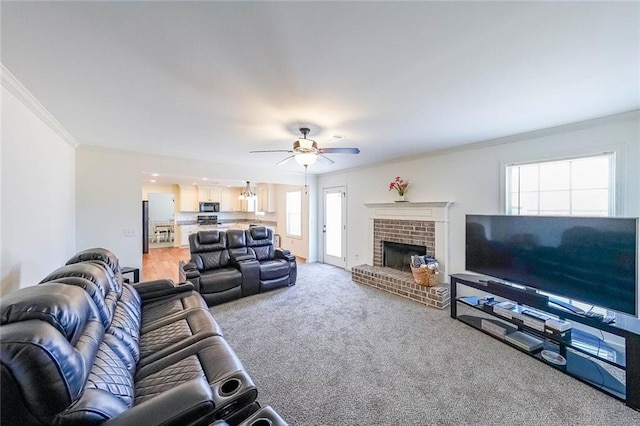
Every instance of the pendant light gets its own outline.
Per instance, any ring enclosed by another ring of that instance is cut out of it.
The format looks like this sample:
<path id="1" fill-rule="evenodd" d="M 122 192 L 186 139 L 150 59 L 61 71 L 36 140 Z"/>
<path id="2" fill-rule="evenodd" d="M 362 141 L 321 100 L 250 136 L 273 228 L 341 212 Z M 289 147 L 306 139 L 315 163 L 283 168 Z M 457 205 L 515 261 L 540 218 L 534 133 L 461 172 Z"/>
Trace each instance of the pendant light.
<path id="1" fill-rule="evenodd" d="M 246 181 L 246 186 L 245 190 L 240 193 L 239 198 L 241 200 L 250 199 L 256 197 L 256 194 L 251 190 L 250 185 L 250 181 Z"/>

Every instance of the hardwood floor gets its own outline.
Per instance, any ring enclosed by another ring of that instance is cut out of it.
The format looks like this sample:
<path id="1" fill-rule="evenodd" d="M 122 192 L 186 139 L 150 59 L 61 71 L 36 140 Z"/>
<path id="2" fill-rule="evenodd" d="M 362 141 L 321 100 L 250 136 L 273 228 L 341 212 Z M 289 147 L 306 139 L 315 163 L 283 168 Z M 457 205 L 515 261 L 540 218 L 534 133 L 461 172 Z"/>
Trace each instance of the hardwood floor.
<path id="1" fill-rule="evenodd" d="M 145 281 L 160 279 L 171 279 L 179 283 L 178 264 L 180 260 L 188 261 L 190 257 L 190 253 L 189 248 L 183 248 L 167 247 L 165 248 L 150 248 L 148 253 L 143 255 L 143 260 L 142 279 Z"/>
<path id="2" fill-rule="evenodd" d="M 150 248 L 148 253 L 143 255 L 142 280 L 149 281 L 159 279 L 172 279 L 175 283 L 179 282 L 178 264 L 180 260 L 188 261 L 190 258 L 190 251 L 188 247 L 184 248 L 167 247 L 165 248 Z M 306 263 L 305 258 L 297 257 L 297 263 Z"/>

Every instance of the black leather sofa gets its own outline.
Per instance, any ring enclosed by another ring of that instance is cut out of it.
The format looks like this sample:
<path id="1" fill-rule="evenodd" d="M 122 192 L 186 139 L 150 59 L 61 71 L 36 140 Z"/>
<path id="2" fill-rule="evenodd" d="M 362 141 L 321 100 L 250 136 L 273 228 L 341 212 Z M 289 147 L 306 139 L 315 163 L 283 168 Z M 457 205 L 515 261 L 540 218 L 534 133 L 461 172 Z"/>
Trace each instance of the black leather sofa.
<path id="1" fill-rule="evenodd" d="M 180 263 L 180 278 L 192 283 L 210 306 L 281 287 L 294 285 L 297 278 L 297 265 L 295 256 L 287 250 L 274 247 L 273 230 L 258 225 L 247 230 L 201 231 L 189 236 L 191 258 L 189 263 Z"/>
<path id="2" fill-rule="evenodd" d="M 64 266 L 52 272 L 38 285 L 24 288 L 3 297 L 0 303 L 0 334 L 1 400 L 0 423 L 4 425 L 128 424 L 147 425 L 207 425 L 219 420 L 234 425 L 240 424 L 259 410 L 256 387 L 236 355 L 228 344 L 205 302 L 190 283 L 175 284 L 169 279 L 132 284 L 124 283 L 117 257 L 105 249 L 90 249 L 77 254 Z"/>

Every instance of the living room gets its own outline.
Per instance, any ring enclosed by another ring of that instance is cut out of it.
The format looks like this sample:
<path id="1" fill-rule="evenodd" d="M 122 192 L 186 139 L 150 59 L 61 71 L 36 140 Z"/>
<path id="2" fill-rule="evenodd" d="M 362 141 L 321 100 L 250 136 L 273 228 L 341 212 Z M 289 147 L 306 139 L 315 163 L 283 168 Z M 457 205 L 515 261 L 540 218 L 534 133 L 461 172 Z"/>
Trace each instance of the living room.
<path id="1" fill-rule="evenodd" d="M 457 19 L 449 30 L 436 33 L 449 48 L 430 55 L 426 37 L 417 43 L 380 36 L 375 41 L 384 44 L 390 59 L 380 56 L 374 43 L 346 46 L 344 55 L 361 55 L 368 68 L 376 63 L 389 78 L 379 89 L 363 76 L 349 76 L 350 86 L 363 79 L 360 97 L 341 98 L 347 91 L 323 97 L 331 78 L 317 87 L 306 86 L 305 67 L 321 67 L 337 81 L 346 78 L 339 63 L 325 63 L 318 39 L 304 49 L 287 50 L 287 57 L 259 58 L 243 69 L 242 40 L 228 48 L 228 61 L 240 63 L 239 70 L 271 69 L 291 77 L 272 90 L 289 94 L 248 114 L 261 119 L 242 126 L 241 106 L 218 105 L 207 112 L 207 120 L 244 128 L 241 140 L 272 131 L 264 122 L 271 120 L 278 130 L 265 137 L 262 145 L 237 144 L 238 151 L 229 152 L 221 146 L 231 139 L 185 141 L 178 125 L 169 138 L 168 116 L 154 113 L 155 106 L 123 89 L 115 101 L 98 87 L 124 65 L 154 67 L 171 76 L 187 71 L 146 62 L 149 46 L 103 34 L 97 11 L 86 13 L 70 2 L 57 12 L 52 4 L 2 2 L 2 7 L 2 254 L 1 296 L 34 285 L 78 251 L 92 247 L 106 247 L 118 255 L 122 266 L 142 267 L 140 197 L 144 171 L 177 176 L 212 176 L 240 181 L 268 182 L 305 188 L 307 246 L 290 248 L 318 267 L 323 261 L 323 189 L 344 187 L 346 195 L 346 245 L 344 274 L 355 266 L 372 263 L 370 204 L 397 201 L 388 183 L 398 176 L 411 182 L 405 196 L 410 203 L 448 202 L 446 271 L 453 273 L 465 271 L 465 215 L 470 214 L 505 214 L 507 207 L 506 166 L 614 153 L 614 212 L 617 217 L 640 217 L 640 105 L 638 81 L 640 51 L 637 34 L 638 2 L 507 5 L 460 3 L 447 12 L 447 3 L 423 3 L 419 12 L 434 15 L 424 20 L 436 27 L 438 12 Z M 287 149 L 299 135 L 292 123 L 306 120 L 346 137 L 340 146 L 357 146 L 362 152 L 357 156 L 332 155 L 335 165 L 313 164 L 306 170 L 293 162 L 284 168 L 273 166 L 289 154 L 249 154 L 249 150 Z M 288 21 L 315 31 L 341 16 L 339 29 L 356 24 L 357 5 L 320 3 L 306 7 L 293 2 L 266 14 L 262 25 L 282 13 L 282 29 Z M 61 28 L 75 19 L 88 27 L 75 30 L 96 37 L 95 43 L 114 49 L 94 52 L 82 43 L 79 55 L 62 56 L 75 45 Z M 324 424 L 322 409 L 293 412 L 283 412 L 300 424 Z M 361 18 L 373 28 L 382 28 L 384 13 L 394 14 L 393 3 L 383 3 L 370 20 Z M 86 62 L 106 56 L 109 68 L 84 80 Z M 477 13 L 484 17 L 496 14 L 484 33 L 453 33 L 465 27 L 482 28 L 472 17 Z M 563 48 L 557 48 L 558 21 L 577 26 Z M 518 40 L 500 45 L 506 52 L 473 42 L 474 37 L 492 37 Z M 269 93 L 261 92 L 256 71 L 253 85 L 233 86 L 239 100 L 245 92 L 257 91 L 262 101 Z M 120 104 L 139 104 L 138 115 L 130 119 L 114 118 Z M 608 407 L 607 413 L 623 410 L 624 421 L 638 420 L 637 413 L 621 404 Z M 147 89 L 162 93 L 164 80 L 151 72 Z M 412 62 L 419 53 L 415 45 L 423 45 L 434 65 Z M 464 417 L 459 413 L 442 423 L 468 424 L 481 417 Z M 172 100 L 190 115 L 198 114 L 179 97 Z M 221 306 L 212 310 L 234 320 L 232 308 Z M 358 163 L 369 151 L 382 155 L 369 163 Z M 304 362 L 314 366 L 312 355 L 321 356 L 306 347 Z M 516 30 L 532 17 L 536 18 L 526 34 Z M 588 420 L 576 412 L 569 416 L 547 420 Z M 266 303 L 267 293 L 240 305 Z M 376 294 L 360 288 L 356 293 L 369 301 Z M 346 277 L 330 270 L 327 280 L 343 281 Z M 145 83 L 133 70 L 129 76 L 137 87 Z M 282 356 L 295 356 L 272 345 L 264 346 Z M 322 403 L 331 404 L 333 396 L 326 389 Z M 446 412 L 440 401 L 431 401 L 444 417 Z M 252 339 L 274 329 L 255 329 Z M 248 335 L 237 342 L 241 347 L 250 346 Z M 467 336 L 466 332 L 444 324 L 445 329 Z M 498 16 L 509 16 L 509 24 L 499 25 Z M 330 348 L 328 336 L 322 336 L 322 349 Z M 535 423 L 535 417 L 525 409 L 523 416 Z M 40 72 L 31 63 L 49 64 Z M 189 126 L 189 117 L 181 116 L 181 126 Z M 427 316 L 410 304 L 406 310 Z M 122 21 L 123 29 L 140 23 L 134 22 Z M 447 69 L 440 73 L 427 73 L 433 67 Z M 378 413 L 388 425 L 391 414 Z M 29 22 L 42 21 L 41 32 Z M 126 145 L 137 138 L 145 141 L 139 145 Z M 446 323 L 447 317 L 433 317 L 437 323 Z M 215 62 L 209 60 L 202 65 L 214 69 Z M 580 390 L 597 402 L 601 401 L 588 391 Z M 117 21 L 122 10 L 111 9 Z M 120 48 L 123 56 L 108 57 Z M 352 412 L 341 418 L 354 422 Z M 421 73 L 437 78 L 423 81 Z M 405 424 L 419 424 L 412 416 Z M 340 421 L 337 413 L 325 418 Z M 358 358 L 346 345 L 346 354 Z M 161 10 L 157 16 L 171 21 Z M 548 61 L 535 69 L 532 63 Z M 297 345 L 291 336 L 286 344 Z M 134 229 L 134 238 L 124 233 Z"/>

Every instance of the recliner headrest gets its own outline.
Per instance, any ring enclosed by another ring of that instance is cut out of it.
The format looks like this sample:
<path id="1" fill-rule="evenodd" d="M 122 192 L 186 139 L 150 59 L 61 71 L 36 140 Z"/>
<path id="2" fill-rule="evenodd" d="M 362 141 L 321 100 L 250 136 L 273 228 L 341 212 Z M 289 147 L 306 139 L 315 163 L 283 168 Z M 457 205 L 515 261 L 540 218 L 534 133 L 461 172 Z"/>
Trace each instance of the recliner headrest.
<path id="1" fill-rule="evenodd" d="M 58 330 L 73 346 L 84 331 L 89 321 L 99 321 L 96 308 L 86 292 L 81 288 L 74 286 L 56 283 L 50 283 L 45 286 L 33 286 L 24 288 L 3 297 L 0 303 L 0 324 L 4 325 L 23 321 L 40 320 L 48 323 Z"/>
<path id="2" fill-rule="evenodd" d="M 102 248 L 91 248 L 79 252 L 75 254 L 72 258 L 67 261 L 66 265 L 68 265 L 86 261 L 91 261 L 96 260 L 105 262 L 114 273 L 116 277 L 120 270 L 119 261 L 116 255 L 112 252 L 106 249 Z"/>
<path id="3" fill-rule="evenodd" d="M 67 285 L 73 285 L 81 288 L 85 290 L 95 304 L 105 329 L 108 328 L 111 322 L 111 315 L 105 301 L 105 297 L 101 289 L 95 284 L 88 279 L 74 276 L 75 277 L 68 277 L 60 278 L 42 283 L 38 285 L 47 285 L 53 283 L 61 283 Z"/>
<path id="4" fill-rule="evenodd" d="M 203 231 L 197 232 L 199 244 L 216 244 L 221 242 L 221 238 L 220 231 L 216 230 L 210 231 Z"/>
<path id="5" fill-rule="evenodd" d="M 249 229 L 252 238 L 256 240 L 264 239 L 268 238 L 268 230 L 267 228 L 262 226 L 257 226 L 259 227 L 253 227 Z"/>
<path id="6" fill-rule="evenodd" d="M 246 241 L 245 234 L 244 230 L 236 229 L 231 229 L 227 231 L 228 247 L 231 249 L 246 247 Z"/>
<path id="7" fill-rule="evenodd" d="M 63 266 L 55 270 L 45 277 L 41 282 L 42 283 L 55 280 L 60 278 L 73 277 L 77 277 L 87 279 L 99 287 L 103 295 L 106 296 L 112 291 L 116 293 L 120 290 L 119 284 L 110 278 L 106 270 L 96 263 L 90 262 L 82 262 Z"/>
<path id="8" fill-rule="evenodd" d="M 227 235 L 224 231 L 213 230 L 215 231 L 200 231 L 189 236 L 190 248 L 190 253 L 200 253 L 216 251 L 226 250 Z"/>

